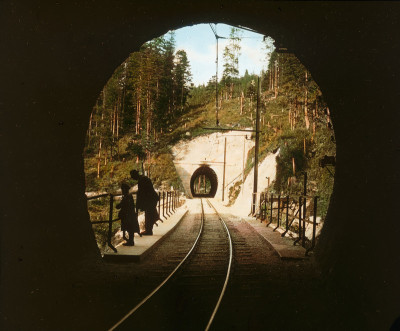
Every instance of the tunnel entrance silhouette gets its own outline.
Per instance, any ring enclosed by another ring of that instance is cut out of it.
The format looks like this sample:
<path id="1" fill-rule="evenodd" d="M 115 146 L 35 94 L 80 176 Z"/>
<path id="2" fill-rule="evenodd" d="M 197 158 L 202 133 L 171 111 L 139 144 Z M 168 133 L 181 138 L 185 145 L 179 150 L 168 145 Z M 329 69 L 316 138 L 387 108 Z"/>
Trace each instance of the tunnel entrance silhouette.
<path id="1" fill-rule="evenodd" d="M 193 197 L 214 197 L 216 193 L 218 185 L 218 179 L 216 174 L 213 169 L 206 165 L 205 165 L 195 170 L 191 177 L 190 184 L 191 193 Z"/>

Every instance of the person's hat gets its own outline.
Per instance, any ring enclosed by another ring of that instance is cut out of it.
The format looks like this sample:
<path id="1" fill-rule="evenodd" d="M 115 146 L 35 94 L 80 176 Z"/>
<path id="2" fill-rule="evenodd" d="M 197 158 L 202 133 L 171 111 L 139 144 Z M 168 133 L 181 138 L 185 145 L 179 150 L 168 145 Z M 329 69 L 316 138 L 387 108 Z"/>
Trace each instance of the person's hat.
<path id="1" fill-rule="evenodd" d="M 137 177 L 139 176 L 139 172 L 136 170 L 132 170 L 131 169 L 130 174 L 132 178 Z"/>

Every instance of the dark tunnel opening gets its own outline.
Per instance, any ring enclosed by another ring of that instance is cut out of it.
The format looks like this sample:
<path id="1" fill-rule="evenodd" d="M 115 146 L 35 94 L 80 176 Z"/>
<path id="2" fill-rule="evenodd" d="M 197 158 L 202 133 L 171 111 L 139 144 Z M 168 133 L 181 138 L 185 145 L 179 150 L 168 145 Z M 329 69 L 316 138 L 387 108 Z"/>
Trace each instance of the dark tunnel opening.
<path id="1" fill-rule="evenodd" d="M 110 74 L 130 50 L 139 48 L 142 42 L 162 33 L 170 26 L 177 28 L 189 22 L 208 21 L 241 22 L 273 36 L 289 49 L 294 49 L 323 89 L 332 113 L 338 145 L 337 170 L 335 174 L 335 187 L 329 209 L 329 217 L 315 255 L 328 285 L 337 284 L 343 294 L 342 302 L 351 304 L 349 316 L 361 323 L 359 330 L 368 322 L 371 329 L 388 329 L 398 315 L 399 270 L 397 260 L 399 225 L 396 221 L 397 163 L 396 143 L 398 137 L 396 104 L 398 91 L 397 59 L 399 51 L 398 35 L 392 33 L 399 25 L 397 4 L 322 3 L 266 2 L 256 4 L 223 2 L 224 6 L 218 3 L 196 4 L 168 3 L 168 9 L 175 15 L 165 15 L 164 3 L 156 1 L 138 7 L 136 3 L 125 2 L 120 6 L 91 4 L 94 8 L 73 3 L 34 10 L 34 6 L 16 4 L 10 1 L 5 6 L 2 31 L 11 31 L 12 38 L 5 38 L 3 78 L 8 82 L 2 103 L 6 118 L 3 122 L 8 143 L 5 184 L 12 189 L 5 197 L 2 227 L 3 264 L 8 266 L 2 274 L 4 318 L 4 329 L 43 328 L 44 323 L 51 329 L 58 324 L 61 317 L 70 315 L 76 295 L 73 290 L 60 297 L 60 275 L 69 281 L 65 289 L 76 288 L 76 276 L 90 280 L 84 273 L 100 263 L 100 257 L 89 222 L 84 189 L 82 146 L 94 100 Z M 55 314 L 51 303 L 62 297 L 62 315 Z M 55 180 L 64 191 L 62 195 L 53 194 Z M 384 236 L 376 236 L 376 228 L 387 228 Z M 346 318 L 338 315 L 344 329 L 349 326 Z M 15 281 L 16 274 L 22 277 L 20 283 Z M 86 21 L 89 10 L 93 19 Z M 25 19 L 19 21 L 14 19 L 17 15 Z M 299 314 L 287 315 L 289 320 Z M 40 287 L 40 293 L 30 291 Z M 29 29 L 35 22 L 37 29 Z M 69 245 L 72 237 L 75 245 Z"/>
<path id="2" fill-rule="evenodd" d="M 191 193 L 193 197 L 214 197 L 216 193 L 218 185 L 218 179 L 216 174 L 213 169 L 206 165 L 205 165 L 195 170 L 191 177 L 190 184 Z"/>

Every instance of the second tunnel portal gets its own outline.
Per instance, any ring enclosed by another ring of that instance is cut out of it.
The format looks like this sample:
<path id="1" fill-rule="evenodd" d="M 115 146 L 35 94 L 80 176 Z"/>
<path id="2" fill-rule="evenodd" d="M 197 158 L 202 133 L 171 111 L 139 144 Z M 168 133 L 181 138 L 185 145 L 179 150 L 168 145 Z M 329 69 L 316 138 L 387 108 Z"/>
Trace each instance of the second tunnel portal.
<path id="1" fill-rule="evenodd" d="M 194 171 L 191 177 L 190 182 L 190 187 L 191 193 L 193 197 L 214 197 L 216 193 L 218 185 L 218 180 L 217 176 L 215 172 L 212 168 L 207 165 L 203 165 Z"/>

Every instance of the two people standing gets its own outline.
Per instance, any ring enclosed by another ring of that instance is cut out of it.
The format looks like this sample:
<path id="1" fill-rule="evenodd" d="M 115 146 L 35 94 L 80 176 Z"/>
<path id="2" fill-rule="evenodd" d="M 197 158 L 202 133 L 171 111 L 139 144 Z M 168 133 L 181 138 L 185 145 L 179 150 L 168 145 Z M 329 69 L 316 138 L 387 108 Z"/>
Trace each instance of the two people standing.
<path id="1" fill-rule="evenodd" d="M 132 179 L 138 181 L 137 202 L 137 210 L 142 209 L 145 213 L 145 232 L 140 233 L 138 220 L 134 202 L 131 194 L 129 194 L 130 185 L 123 183 L 121 186 L 122 194 L 123 196 L 121 202 L 117 205 L 117 209 L 120 209 L 119 216 L 121 220 L 121 229 L 124 234 L 124 238 L 127 242 L 122 245 L 128 246 L 134 246 L 134 234 L 135 232 L 140 234 L 140 236 L 145 235 L 153 235 L 153 227 L 156 221 L 160 219 L 157 209 L 157 204 L 159 200 L 159 196 L 155 190 L 151 181 L 148 177 L 141 175 L 136 170 L 132 170 L 130 173 Z M 125 231 L 128 231 L 129 238 L 125 238 Z"/>

